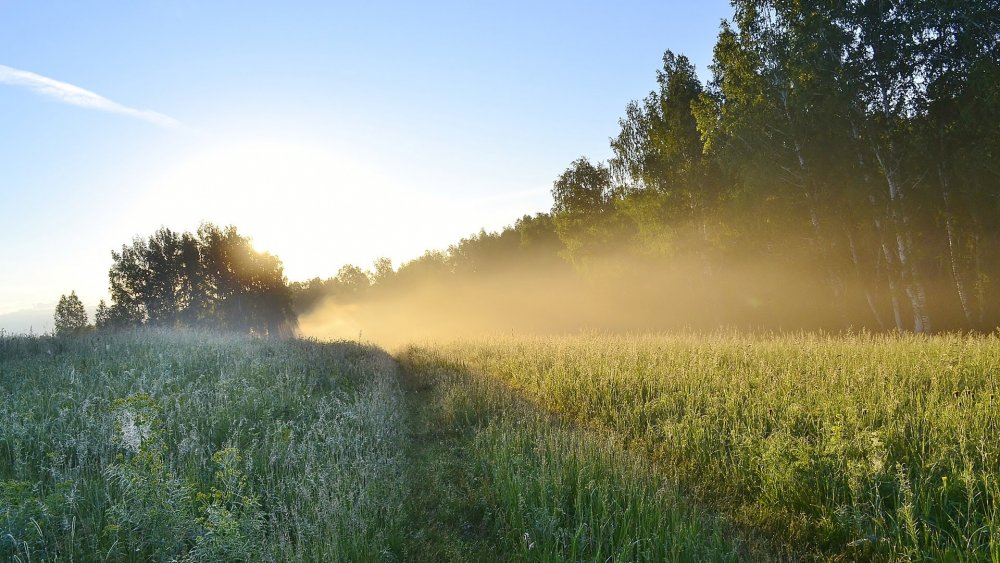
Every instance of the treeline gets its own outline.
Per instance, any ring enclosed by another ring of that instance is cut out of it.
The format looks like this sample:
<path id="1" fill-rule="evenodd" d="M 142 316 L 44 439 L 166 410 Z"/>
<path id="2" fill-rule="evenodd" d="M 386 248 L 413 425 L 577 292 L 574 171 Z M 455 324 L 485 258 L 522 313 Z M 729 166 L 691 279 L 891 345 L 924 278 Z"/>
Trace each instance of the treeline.
<path id="1" fill-rule="evenodd" d="M 132 243 L 112 252 L 113 264 L 109 272 L 110 306 L 101 301 L 96 312 L 97 328 L 143 325 L 174 327 L 199 327 L 285 337 L 294 333 L 297 323 L 292 307 L 291 295 L 281 261 L 275 256 L 254 250 L 249 238 L 238 233 L 235 227 L 221 228 L 212 224 L 204 224 L 195 232 L 177 232 L 163 227 L 147 238 L 136 237 Z"/>
<path id="2" fill-rule="evenodd" d="M 458 288 L 474 277 L 506 276 L 512 292 L 530 290 L 515 283 L 511 272 L 559 272 L 570 265 L 591 299 L 579 308 L 611 304 L 621 326 L 642 315 L 620 314 L 628 306 L 649 313 L 637 327 L 682 324 L 745 324 L 768 327 L 861 327 L 923 331 L 946 329 L 993 329 L 1000 321 L 1000 295 L 995 284 L 1000 268 L 1000 100 L 1000 0 L 800 2 L 736 0 L 732 19 L 721 26 L 708 84 L 700 82 L 688 58 L 668 51 L 656 76 L 656 90 L 627 106 L 608 163 L 576 159 L 554 183 L 552 213 L 528 217 L 499 233 L 481 233 L 442 252 L 432 252 L 395 270 L 383 259 L 371 273 L 349 265 L 335 278 L 293 285 L 297 310 L 307 311 L 326 295 L 345 303 L 434 284 Z M 558 296 L 559 286 L 544 288 Z"/>
<path id="3" fill-rule="evenodd" d="M 571 267 L 560 254 L 564 247 L 556 231 L 551 214 L 539 213 L 534 216 L 526 215 L 500 232 L 481 232 L 450 246 L 444 251 L 429 251 L 420 257 L 405 263 L 396 269 L 389 258 L 378 258 L 369 271 L 352 264 L 344 265 L 335 276 L 324 280 L 318 277 L 302 282 L 294 282 L 290 284 L 295 310 L 300 314 L 307 313 L 329 298 L 340 303 L 354 303 L 408 294 L 421 290 L 445 290 L 467 284 L 471 281 L 499 276 L 523 277 L 538 272 L 571 272 Z"/>
<path id="4" fill-rule="evenodd" d="M 661 193 L 691 192 L 691 222 L 704 224 L 706 246 L 719 228 L 731 227 L 745 239 L 764 243 L 744 248 L 796 258 L 823 279 L 831 302 L 845 310 L 867 309 L 867 324 L 925 331 L 940 328 L 996 326 L 1000 312 L 994 284 L 1000 212 L 1000 150 L 1000 2 L 993 0 L 889 2 L 868 0 L 843 2 L 735 2 L 734 22 L 723 26 L 715 51 L 712 82 L 700 91 L 685 66 L 665 60 L 660 92 L 629 109 L 611 166 L 633 191 Z M 679 178 L 656 172 L 663 167 L 682 174 Z M 716 168 L 723 179 L 721 192 L 715 186 Z M 686 125 L 661 127 L 662 118 Z"/>

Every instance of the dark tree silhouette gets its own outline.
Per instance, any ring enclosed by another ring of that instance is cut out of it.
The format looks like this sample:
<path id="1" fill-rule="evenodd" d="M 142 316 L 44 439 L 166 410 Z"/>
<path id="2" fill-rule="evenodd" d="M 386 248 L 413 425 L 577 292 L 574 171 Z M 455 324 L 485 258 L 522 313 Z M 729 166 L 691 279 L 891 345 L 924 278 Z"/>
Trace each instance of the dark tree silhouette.
<path id="1" fill-rule="evenodd" d="M 102 298 L 99 303 L 95 312 L 95 328 L 102 329 L 111 326 L 111 312 L 105 301 Z"/>
<path id="2" fill-rule="evenodd" d="M 291 306 L 291 296 L 280 260 L 274 256 L 254 250 L 248 237 L 240 235 L 234 227 L 221 228 L 211 224 L 203 224 L 196 233 L 178 233 L 162 227 L 147 239 L 137 238 L 119 252 L 112 252 L 113 264 L 109 274 L 112 305 L 107 312 L 104 324 L 114 326 L 141 324 L 157 326 L 200 326 L 277 336 L 291 335 L 297 324 Z"/>
<path id="3" fill-rule="evenodd" d="M 67 336 L 79 333 L 86 329 L 88 321 L 86 312 L 82 303 L 74 291 L 67 295 L 62 295 L 57 305 L 54 317 L 55 333 L 58 336 Z"/>

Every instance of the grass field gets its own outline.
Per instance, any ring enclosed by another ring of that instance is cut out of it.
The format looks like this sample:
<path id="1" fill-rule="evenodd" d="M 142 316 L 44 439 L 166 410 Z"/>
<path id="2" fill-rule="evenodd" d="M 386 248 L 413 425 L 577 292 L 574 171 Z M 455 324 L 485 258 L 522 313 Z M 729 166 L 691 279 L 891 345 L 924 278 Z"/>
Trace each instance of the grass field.
<path id="1" fill-rule="evenodd" d="M 0 336 L 0 561 L 570 561 L 899 560 L 1000 561 L 1000 397 L 1000 340 L 995 336 L 748 336 L 736 334 L 485 339 L 409 346 L 391 357 L 375 347 L 346 342 L 278 341 L 190 332 L 145 331 L 61 339 Z"/>
<path id="2" fill-rule="evenodd" d="M 757 532 L 773 546 L 792 549 L 791 557 L 900 560 L 1000 561 L 1000 357 L 998 337 L 871 335 L 829 337 L 811 334 L 765 337 L 717 335 L 495 339 L 426 346 L 416 350 L 428 364 L 501 383 L 542 410 L 622 442 L 664 478 L 676 482 L 690 498 L 724 515 L 740 528 Z"/>
<path id="3" fill-rule="evenodd" d="M 280 342 L 197 333 L 146 332 L 61 340 L 46 338 L 0 338 L 0 560 L 33 561 L 202 561 L 377 560 L 400 548 L 403 512 L 401 395 L 392 359 L 376 348 L 345 343 Z"/>

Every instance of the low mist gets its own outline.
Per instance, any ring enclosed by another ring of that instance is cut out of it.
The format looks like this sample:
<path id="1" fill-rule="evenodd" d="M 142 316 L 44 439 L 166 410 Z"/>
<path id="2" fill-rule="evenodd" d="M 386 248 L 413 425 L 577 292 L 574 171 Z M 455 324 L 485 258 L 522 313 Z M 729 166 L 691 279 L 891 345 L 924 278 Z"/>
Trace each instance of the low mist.
<path id="1" fill-rule="evenodd" d="M 773 264 L 734 264 L 709 271 L 696 261 L 672 263 L 669 270 L 617 257 L 605 259 L 584 272 L 565 267 L 512 268 L 490 273 L 427 279 L 392 288 L 374 288 L 363 297 L 352 299 L 328 297 L 298 317 L 302 335 L 322 339 L 360 339 L 389 347 L 422 340 L 443 340 L 503 333 L 541 335 L 593 331 L 613 332 L 703 330 L 725 327 L 751 330 L 848 329 L 847 318 L 863 316 L 863 311 L 848 311 L 834 303 L 825 281 L 805 272 Z"/>

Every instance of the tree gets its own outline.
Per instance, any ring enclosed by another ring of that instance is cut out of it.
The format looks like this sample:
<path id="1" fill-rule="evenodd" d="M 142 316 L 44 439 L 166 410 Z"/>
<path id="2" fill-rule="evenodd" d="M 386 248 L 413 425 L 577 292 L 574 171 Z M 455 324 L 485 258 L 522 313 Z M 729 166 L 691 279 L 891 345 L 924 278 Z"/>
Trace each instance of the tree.
<path id="1" fill-rule="evenodd" d="M 565 247 L 566 257 L 577 266 L 583 266 L 593 257 L 610 253 L 621 239 L 622 223 L 613 212 L 614 193 L 610 170 L 602 163 L 594 164 L 585 158 L 578 158 L 566 169 L 553 184 L 551 192 L 553 197 L 552 217 L 557 232 Z"/>
<path id="2" fill-rule="evenodd" d="M 961 3 L 921 2 L 917 20 L 925 31 L 920 50 L 924 77 L 926 81 L 926 119 L 920 121 L 916 130 L 923 148 L 920 162 L 928 164 L 925 169 L 939 193 L 930 193 L 928 198 L 939 210 L 937 221 L 943 228 L 947 269 L 966 325 L 984 327 L 986 285 L 987 275 L 982 266 L 983 225 L 1000 224 L 999 207 L 993 202 L 1000 173 L 997 156 L 1000 152 L 1000 80 L 1000 21 L 996 16 L 1000 9 L 998 0 L 977 0 Z"/>
<path id="3" fill-rule="evenodd" d="M 547 213 L 537 213 L 533 216 L 525 215 L 516 221 L 512 231 L 517 235 L 519 242 L 518 249 L 524 267 L 539 268 L 565 267 L 567 262 L 559 256 L 564 249 L 563 243 L 560 239 L 551 214 Z"/>
<path id="4" fill-rule="evenodd" d="M 205 278 L 202 283 L 206 308 L 210 313 L 205 324 L 223 329 L 276 336 L 292 334 L 297 323 L 292 304 L 291 292 L 284 276 L 282 263 L 277 257 L 254 249 L 249 238 L 239 234 L 235 227 L 220 228 L 211 224 L 204 224 L 197 230 L 201 261 L 200 271 Z"/>
<path id="5" fill-rule="evenodd" d="M 391 282 L 395 275 L 395 271 L 391 259 L 387 257 L 379 257 L 374 262 L 374 271 L 371 276 L 373 285 L 383 285 Z"/>
<path id="6" fill-rule="evenodd" d="M 699 304 L 699 317 L 767 325 L 911 330 L 994 329 L 1000 316 L 1000 250 L 1000 44 L 1000 0 L 845 0 L 733 0 L 733 17 L 720 27 L 709 83 L 701 84 L 688 58 L 666 51 L 652 92 L 627 106 L 607 164 L 579 158 L 552 183 L 552 212 L 525 218 L 501 232 L 480 231 L 439 252 L 432 252 L 402 265 L 394 275 L 388 262 L 372 276 L 376 297 L 389 285 L 396 292 L 424 285 L 457 284 L 549 268 L 586 271 L 588 280 L 617 288 L 643 285 L 658 293 L 683 293 Z M 332 279 L 295 288 L 305 300 L 319 290 L 334 294 L 346 285 Z M 646 299 L 652 307 L 659 294 Z"/>
<path id="7" fill-rule="evenodd" d="M 685 56 L 667 50 L 663 57 L 663 66 L 657 73 L 658 90 L 651 92 L 641 103 L 634 101 L 626 107 L 626 117 L 620 120 L 621 132 L 610 143 L 615 155 L 609 163 L 614 180 L 625 187 L 623 196 L 615 202 L 618 213 L 626 217 L 634 224 L 636 231 L 635 247 L 642 254 L 657 256 L 672 256 L 681 245 L 705 259 L 710 237 L 710 218 L 720 203 L 722 187 L 721 175 L 713 154 L 705 152 L 693 106 L 704 93 L 693 66 Z"/>
<path id="8" fill-rule="evenodd" d="M 95 312 L 95 328 L 102 329 L 109 327 L 112 323 L 111 312 L 105 301 L 101 298 Z"/>
<path id="9" fill-rule="evenodd" d="M 296 323 L 289 290 L 281 262 L 277 257 L 253 249 L 250 239 L 239 234 L 234 227 L 220 228 L 211 224 L 203 224 L 196 233 L 178 233 L 163 227 L 147 239 L 137 238 L 119 252 L 112 252 L 113 264 L 109 272 L 112 303 L 106 321 L 116 324 L 147 324 L 161 326 L 207 326 L 221 329 L 272 335 L 286 335 L 294 331 Z"/>
<path id="10" fill-rule="evenodd" d="M 54 319 L 55 325 L 55 332 L 57 336 L 67 336 L 77 334 L 86 329 L 88 321 L 86 312 L 84 306 L 73 290 L 69 295 L 62 295 L 56 308 Z"/>
<path id="11" fill-rule="evenodd" d="M 358 266 L 351 264 L 346 264 L 338 270 L 335 280 L 339 290 L 346 295 L 355 296 L 362 293 L 370 287 L 372 281 L 368 274 Z"/>

